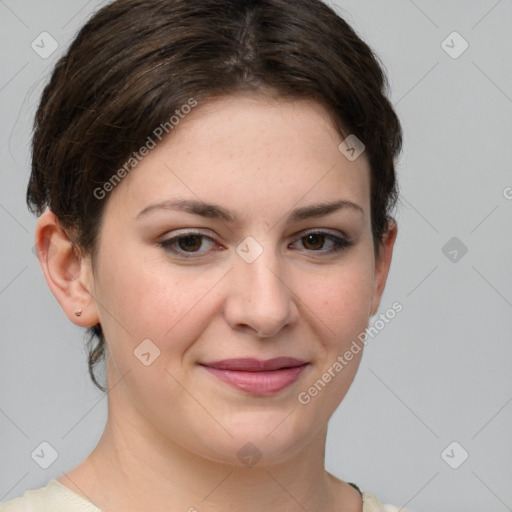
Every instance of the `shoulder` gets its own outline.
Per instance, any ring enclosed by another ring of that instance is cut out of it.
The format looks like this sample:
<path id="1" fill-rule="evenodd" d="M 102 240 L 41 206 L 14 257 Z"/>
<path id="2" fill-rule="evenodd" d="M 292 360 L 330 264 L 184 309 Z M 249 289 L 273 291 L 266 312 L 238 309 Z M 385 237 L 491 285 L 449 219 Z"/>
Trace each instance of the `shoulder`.
<path id="1" fill-rule="evenodd" d="M 67 512 L 71 509 L 75 512 L 101 512 L 97 507 L 61 484 L 54 479 L 49 482 L 46 486 L 36 489 L 27 491 L 21 496 L 7 502 L 0 504 L 0 512 L 46 512 L 50 510 L 53 512 Z"/>
<path id="2" fill-rule="evenodd" d="M 363 491 L 362 490 L 363 506 L 363 512 L 413 512 L 403 508 L 388 504 L 382 504 L 373 494 Z"/>

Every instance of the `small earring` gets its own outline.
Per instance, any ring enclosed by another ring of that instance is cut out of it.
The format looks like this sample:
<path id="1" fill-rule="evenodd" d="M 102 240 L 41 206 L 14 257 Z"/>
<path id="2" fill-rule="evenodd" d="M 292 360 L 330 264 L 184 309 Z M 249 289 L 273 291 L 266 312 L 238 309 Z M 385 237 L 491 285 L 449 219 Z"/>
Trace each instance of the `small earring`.
<path id="1" fill-rule="evenodd" d="M 78 317 L 82 315 L 82 309 L 78 309 L 80 310 L 75 311 L 75 315 Z"/>

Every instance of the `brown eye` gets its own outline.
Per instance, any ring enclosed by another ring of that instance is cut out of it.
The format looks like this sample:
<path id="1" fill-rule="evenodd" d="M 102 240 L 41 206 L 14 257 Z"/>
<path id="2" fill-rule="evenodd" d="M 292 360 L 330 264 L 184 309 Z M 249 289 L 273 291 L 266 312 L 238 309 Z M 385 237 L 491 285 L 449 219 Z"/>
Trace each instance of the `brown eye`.
<path id="1" fill-rule="evenodd" d="M 201 236 L 195 235 L 186 235 L 188 236 L 178 238 L 178 246 L 182 249 L 188 252 L 189 251 L 194 252 L 200 248 L 202 244 Z"/>
<path id="2" fill-rule="evenodd" d="M 216 243 L 212 238 L 200 233 L 186 233 L 158 242 L 158 245 L 168 251 L 184 258 L 191 257 L 198 257 L 207 255 L 209 249 L 203 250 L 199 250 L 205 245 L 209 244 L 212 246 Z"/>
<path id="3" fill-rule="evenodd" d="M 301 238 L 307 242 L 303 242 L 303 244 L 307 249 L 316 250 L 321 249 L 325 242 L 325 236 L 321 234 L 309 234 Z"/>
<path id="4" fill-rule="evenodd" d="M 296 243 L 300 241 L 305 249 L 309 252 L 316 252 L 322 255 L 327 255 L 333 253 L 339 252 L 353 245 L 353 243 L 346 239 L 338 237 L 332 234 L 324 232 L 310 232 L 298 239 Z M 326 243 L 331 244 L 326 248 L 324 247 Z"/>

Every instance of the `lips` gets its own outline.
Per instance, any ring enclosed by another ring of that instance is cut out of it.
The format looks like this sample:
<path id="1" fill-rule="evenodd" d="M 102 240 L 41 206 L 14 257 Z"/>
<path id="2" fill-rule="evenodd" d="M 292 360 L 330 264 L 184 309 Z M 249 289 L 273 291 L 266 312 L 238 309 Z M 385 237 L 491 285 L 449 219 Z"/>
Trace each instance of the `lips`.
<path id="1" fill-rule="evenodd" d="M 203 365 L 211 368 L 215 368 L 223 370 L 254 372 L 265 371 L 271 371 L 286 368 L 298 367 L 307 363 L 306 361 L 290 357 L 278 357 L 267 360 L 260 360 L 252 358 L 247 358 L 227 359 L 213 362 L 203 363 Z"/>
<path id="2" fill-rule="evenodd" d="M 289 357 L 279 357 L 268 360 L 260 360 L 252 358 L 245 358 L 229 359 L 205 363 L 201 365 L 211 374 L 233 387 L 250 394 L 264 396 L 276 393 L 293 384 L 308 365 L 307 361 Z"/>

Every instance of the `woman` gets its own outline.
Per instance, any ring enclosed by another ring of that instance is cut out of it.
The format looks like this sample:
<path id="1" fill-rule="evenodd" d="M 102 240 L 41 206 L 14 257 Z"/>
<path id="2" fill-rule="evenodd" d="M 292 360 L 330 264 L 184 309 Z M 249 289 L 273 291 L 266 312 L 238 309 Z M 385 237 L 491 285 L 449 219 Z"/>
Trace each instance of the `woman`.
<path id="1" fill-rule="evenodd" d="M 32 159 L 33 167 L 27 193 L 29 208 L 39 215 L 36 231 L 37 251 L 47 283 L 71 321 L 90 330 L 89 371 L 96 385 L 108 393 L 108 422 L 97 447 L 80 465 L 51 482 L 3 505 L 2 512 L 29 510 L 138 511 L 282 511 L 366 512 L 399 510 L 325 471 L 324 458 L 328 421 L 350 387 L 360 362 L 368 318 L 377 311 L 387 278 L 398 227 L 389 214 L 397 199 L 394 160 L 401 147 L 401 127 L 385 93 L 385 77 L 371 50 L 333 10 L 318 0 L 117 0 L 99 10 L 82 29 L 66 54 L 57 64 L 36 114 Z M 96 381 L 93 367 L 105 356 L 107 387 Z"/>

